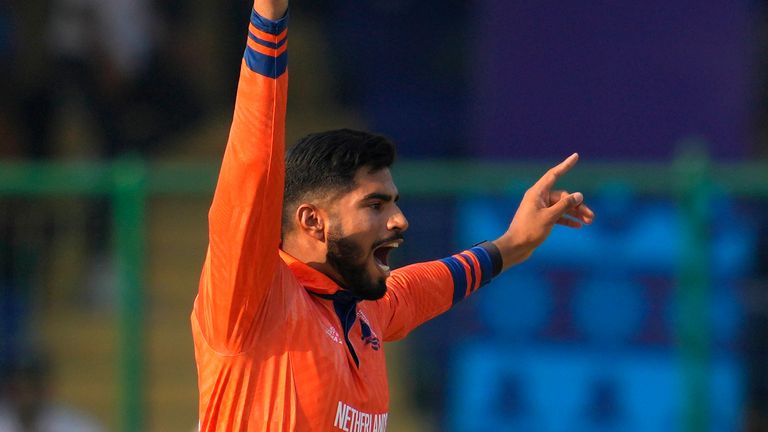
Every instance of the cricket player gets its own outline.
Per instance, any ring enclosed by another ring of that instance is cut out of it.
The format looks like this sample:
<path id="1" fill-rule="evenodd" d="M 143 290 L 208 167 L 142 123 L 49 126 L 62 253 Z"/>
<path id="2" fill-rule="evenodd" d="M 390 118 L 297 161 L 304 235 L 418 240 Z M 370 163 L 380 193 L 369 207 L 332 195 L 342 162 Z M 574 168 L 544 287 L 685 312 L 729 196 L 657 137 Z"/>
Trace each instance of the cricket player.
<path id="1" fill-rule="evenodd" d="M 285 153 L 284 136 L 287 95 L 287 0 L 255 0 L 242 63 L 232 126 L 209 216 L 209 244 L 191 317 L 198 373 L 200 430 L 206 431 L 385 431 L 388 419 L 389 395 L 383 342 L 401 339 L 420 324 L 445 311 L 480 288 L 501 271 L 526 259 L 547 236 L 556 223 L 575 228 L 591 223 L 595 214 L 583 203 L 583 194 L 552 190 L 555 182 L 578 161 L 575 153 L 550 170 L 527 191 L 505 234 L 443 259 L 390 270 L 388 253 L 402 245 L 409 223 L 398 205 L 399 194 L 390 172 L 396 148 L 386 137 L 344 129 L 308 135 Z"/>

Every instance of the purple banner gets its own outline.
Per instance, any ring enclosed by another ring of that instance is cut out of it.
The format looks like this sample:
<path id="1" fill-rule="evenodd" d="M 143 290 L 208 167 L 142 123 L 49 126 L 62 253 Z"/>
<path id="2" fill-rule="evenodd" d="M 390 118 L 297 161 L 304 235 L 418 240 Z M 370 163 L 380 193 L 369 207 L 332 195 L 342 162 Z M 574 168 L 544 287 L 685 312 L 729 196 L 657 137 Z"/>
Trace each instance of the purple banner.
<path id="1" fill-rule="evenodd" d="M 487 157 L 556 158 L 577 150 L 585 157 L 656 160 L 672 158 L 680 140 L 693 137 L 705 139 L 714 158 L 744 158 L 749 148 L 753 83 L 751 66 L 754 44 L 748 3 L 719 0 L 690 1 L 598 2 L 518 1 L 490 0 L 481 3 L 477 22 L 478 40 L 474 47 L 472 102 L 474 149 L 473 154 Z"/>

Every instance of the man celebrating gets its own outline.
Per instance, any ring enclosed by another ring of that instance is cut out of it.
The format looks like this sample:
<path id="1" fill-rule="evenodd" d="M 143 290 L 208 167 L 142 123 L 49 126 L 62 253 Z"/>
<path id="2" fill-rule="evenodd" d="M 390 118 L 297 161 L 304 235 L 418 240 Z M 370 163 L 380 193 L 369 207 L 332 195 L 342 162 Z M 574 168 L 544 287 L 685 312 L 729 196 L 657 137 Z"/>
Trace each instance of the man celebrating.
<path id="1" fill-rule="evenodd" d="M 554 167 L 527 191 L 507 231 L 499 238 L 437 261 L 416 264 L 390 271 L 387 254 L 401 245 L 409 223 L 397 205 L 398 193 L 389 169 L 394 159 L 394 145 L 384 137 L 358 131 L 336 130 L 307 136 L 284 154 L 284 133 L 287 90 L 287 0 L 255 0 L 240 77 L 233 122 L 209 216 L 209 245 L 191 318 L 199 380 L 201 431 L 384 431 L 387 423 L 389 399 L 383 342 L 400 339 L 422 323 L 443 312 L 491 280 L 499 272 L 526 259 L 557 223 L 576 228 L 592 222 L 594 215 L 584 204 L 582 194 L 551 190 L 556 180 L 578 161 L 576 153 Z"/>

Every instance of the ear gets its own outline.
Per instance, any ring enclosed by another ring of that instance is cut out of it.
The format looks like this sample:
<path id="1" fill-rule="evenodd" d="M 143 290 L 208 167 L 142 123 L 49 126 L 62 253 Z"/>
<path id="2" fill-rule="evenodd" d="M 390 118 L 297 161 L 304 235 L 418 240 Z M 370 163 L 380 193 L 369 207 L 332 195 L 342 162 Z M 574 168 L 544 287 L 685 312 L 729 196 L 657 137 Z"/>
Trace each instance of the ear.
<path id="1" fill-rule="evenodd" d="M 324 213 L 314 205 L 305 203 L 298 206 L 296 213 L 298 228 L 303 232 L 304 232 L 320 241 L 325 241 L 325 234 L 326 218 Z"/>

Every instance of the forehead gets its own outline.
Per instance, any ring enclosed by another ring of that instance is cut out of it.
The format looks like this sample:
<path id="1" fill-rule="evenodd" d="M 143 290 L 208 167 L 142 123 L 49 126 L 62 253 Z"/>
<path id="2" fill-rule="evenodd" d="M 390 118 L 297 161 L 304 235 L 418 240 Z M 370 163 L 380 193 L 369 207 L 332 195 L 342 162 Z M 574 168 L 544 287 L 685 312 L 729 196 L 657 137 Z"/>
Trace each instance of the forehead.
<path id="1" fill-rule="evenodd" d="M 369 167 L 361 167 L 354 176 L 355 185 L 353 189 L 346 195 L 352 199 L 361 199 L 370 194 L 375 193 L 391 195 L 394 199 L 398 194 L 398 190 L 394 183 L 390 170 L 386 168 L 381 169 L 371 173 Z"/>

